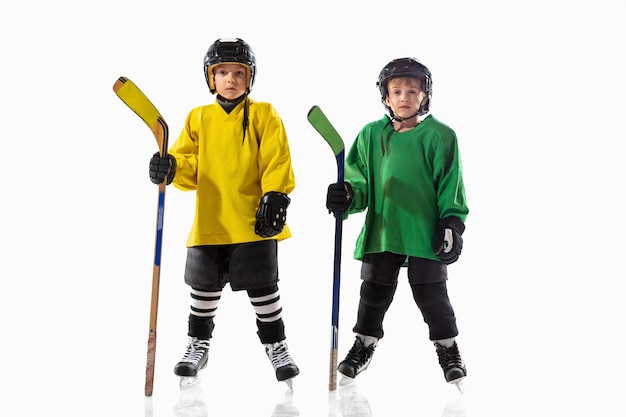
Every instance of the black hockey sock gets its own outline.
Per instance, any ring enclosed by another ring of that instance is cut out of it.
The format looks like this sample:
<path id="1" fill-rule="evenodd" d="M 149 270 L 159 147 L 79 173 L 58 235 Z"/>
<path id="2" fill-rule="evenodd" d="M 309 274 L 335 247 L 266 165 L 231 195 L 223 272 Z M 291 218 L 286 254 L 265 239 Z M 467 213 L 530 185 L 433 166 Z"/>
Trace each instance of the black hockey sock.
<path id="1" fill-rule="evenodd" d="M 257 334 L 262 344 L 266 344 L 273 343 L 285 340 L 285 327 L 282 319 L 267 323 L 256 320 L 258 330 Z"/>
<path id="2" fill-rule="evenodd" d="M 383 328 L 383 319 L 393 299 L 396 290 L 396 286 L 389 286 L 363 281 L 361 285 L 360 296 L 357 318 L 357 322 L 353 329 L 354 333 L 371 336 L 381 339 L 384 335 Z"/>
<path id="3" fill-rule="evenodd" d="M 424 321 L 429 326 L 429 337 L 431 341 L 452 338 L 458 335 L 455 315 L 448 296 L 446 282 L 438 282 L 419 284 L 411 284 L 414 299 L 422 314 Z"/>
<path id="4" fill-rule="evenodd" d="M 206 340 L 211 339 L 213 330 L 215 326 L 214 324 L 213 317 L 201 317 L 190 314 L 188 322 L 188 337 L 195 337 L 201 340 Z"/>

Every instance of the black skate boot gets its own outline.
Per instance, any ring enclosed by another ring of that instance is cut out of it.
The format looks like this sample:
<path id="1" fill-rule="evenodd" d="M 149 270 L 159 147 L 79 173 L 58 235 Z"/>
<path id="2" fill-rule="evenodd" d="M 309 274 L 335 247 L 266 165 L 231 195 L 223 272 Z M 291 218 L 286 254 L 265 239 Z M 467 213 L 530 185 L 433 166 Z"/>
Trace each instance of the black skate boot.
<path id="1" fill-rule="evenodd" d="M 185 354 L 184 355 L 180 362 L 175 365 L 174 372 L 177 376 L 184 377 L 197 377 L 199 370 L 203 369 L 206 367 L 208 359 L 208 351 L 210 343 L 210 340 L 200 340 L 194 337 L 190 337 Z"/>
<path id="2" fill-rule="evenodd" d="M 446 381 L 450 383 L 457 384 L 461 382 L 461 381 L 467 374 L 466 368 L 462 359 L 456 342 L 455 341 L 451 347 L 447 348 L 440 344 L 435 342 L 436 351 L 438 356 L 439 363 L 443 371 Z"/>
<path id="3" fill-rule="evenodd" d="M 376 344 L 375 342 L 366 346 L 362 337 L 357 336 L 353 345 L 346 356 L 346 358 L 338 365 L 338 371 L 345 377 L 349 379 L 345 380 L 342 379 L 341 383 L 346 384 L 348 383 L 368 367 L 372 359 Z"/>
<path id="4" fill-rule="evenodd" d="M 275 370 L 276 378 L 279 381 L 285 381 L 290 388 L 292 388 L 291 380 L 299 374 L 299 370 L 289 353 L 286 342 L 284 340 L 279 342 L 267 344 L 264 344 L 265 350 L 267 355 Z"/>

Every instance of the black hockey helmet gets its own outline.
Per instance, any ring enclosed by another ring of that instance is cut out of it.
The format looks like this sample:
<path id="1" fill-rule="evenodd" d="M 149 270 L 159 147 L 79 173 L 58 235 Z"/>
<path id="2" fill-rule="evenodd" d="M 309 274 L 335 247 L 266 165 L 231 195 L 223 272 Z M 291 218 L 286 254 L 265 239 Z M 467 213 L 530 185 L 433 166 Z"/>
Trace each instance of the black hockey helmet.
<path id="1" fill-rule="evenodd" d="M 240 38 L 220 38 L 213 43 L 209 48 L 204 58 L 204 66 L 205 78 L 210 90 L 213 95 L 216 91 L 213 79 L 213 70 L 214 66 L 224 63 L 237 63 L 245 65 L 248 69 L 247 93 L 249 93 L 254 82 L 256 71 L 256 61 L 254 53 L 248 44 Z"/>
<path id="2" fill-rule="evenodd" d="M 385 102 L 388 94 L 387 84 L 391 78 L 408 77 L 419 79 L 421 82 L 423 91 L 426 93 L 426 99 L 421 103 L 418 115 L 423 115 L 428 113 L 432 94 L 432 75 L 429 69 L 415 58 L 400 58 L 390 61 L 381 71 L 376 84 L 381 94 L 381 99 L 386 108 L 391 112 L 391 110 Z"/>

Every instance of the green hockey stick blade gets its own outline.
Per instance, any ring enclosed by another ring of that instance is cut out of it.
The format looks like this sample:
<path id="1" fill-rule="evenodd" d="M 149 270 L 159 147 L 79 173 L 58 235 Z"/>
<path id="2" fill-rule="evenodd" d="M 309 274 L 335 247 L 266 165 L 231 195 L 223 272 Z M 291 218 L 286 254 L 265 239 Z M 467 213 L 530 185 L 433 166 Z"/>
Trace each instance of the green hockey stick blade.
<path id="1" fill-rule="evenodd" d="M 316 104 L 308 111 L 307 118 L 310 123 L 326 141 L 330 146 L 333 152 L 336 156 L 345 149 L 344 142 L 334 127 L 322 111 Z"/>
<path id="2" fill-rule="evenodd" d="M 167 123 L 153 104 L 146 96 L 129 78 L 121 76 L 114 84 L 113 89 L 116 94 L 129 108 L 135 112 L 152 131 L 158 144 L 160 150 L 162 154 L 167 151 L 168 129 Z"/>

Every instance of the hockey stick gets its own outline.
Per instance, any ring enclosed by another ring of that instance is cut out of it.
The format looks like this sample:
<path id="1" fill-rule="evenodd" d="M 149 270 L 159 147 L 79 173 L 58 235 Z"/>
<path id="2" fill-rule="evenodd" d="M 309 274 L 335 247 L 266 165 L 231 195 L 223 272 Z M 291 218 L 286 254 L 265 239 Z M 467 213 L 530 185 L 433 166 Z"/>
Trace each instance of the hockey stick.
<path id="1" fill-rule="evenodd" d="M 156 345 L 156 335 L 160 274 L 162 240 L 166 184 L 164 180 L 158 187 L 158 202 L 156 226 L 156 233 L 153 270 L 149 332 L 145 381 L 145 396 L 152 396 L 153 389 Z M 168 125 L 154 105 L 150 101 L 132 81 L 125 77 L 120 77 L 114 84 L 113 89 L 120 99 L 143 120 L 153 133 L 157 142 L 161 156 L 166 155 L 168 144 Z"/>
<path id="2" fill-rule="evenodd" d="M 329 390 L 332 391 L 336 390 L 337 382 L 337 370 L 338 333 L 339 315 L 341 251 L 343 210 L 337 209 L 334 214 L 335 218 L 335 236 L 334 259 L 333 286 L 332 308 L 331 331 L 331 344 L 329 378 Z M 337 168 L 337 183 L 343 183 L 344 179 L 344 170 L 345 148 L 343 140 L 318 106 L 313 106 L 308 113 L 307 118 L 311 124 L 330 146 L 336 158 Z"/>

